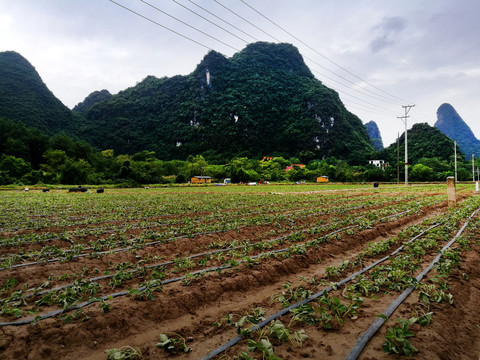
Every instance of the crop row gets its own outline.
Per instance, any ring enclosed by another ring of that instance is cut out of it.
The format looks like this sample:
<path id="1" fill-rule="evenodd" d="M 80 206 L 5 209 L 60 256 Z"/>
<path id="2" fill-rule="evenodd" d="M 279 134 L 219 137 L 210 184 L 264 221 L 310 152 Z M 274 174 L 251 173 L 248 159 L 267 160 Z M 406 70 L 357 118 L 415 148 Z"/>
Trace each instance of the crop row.
<path id="1" fill-rule="evenodd" d="M 287 209 L 303 204 L 320 204 L 334 202 L 338 204 L 350 201 L 354 198 L 366 197 L 364 193 L 350 194 L 345 193 L 317 194 L 261 193 L 256 194 L 228 193 L 199 193 L 195 194 L 175 193 L 150 193 L 146 194 L 132 193 L 106 193 L 99 196 L 95 194 L 69 194 L 52 192 L 47 194 L 21 193 L 13 193 L 1 194 L 0 210 L 5 215 L 0 217 L 0 231 L 7 232 L 30 229 L 35 230 L 54 227 L 77 226 L 81 225 L 88 226 L 121 221 L 126 222 L 142 219 L 165 217 L 190 214 L 195 215 L 206 215 L 210 212 L 218 214 L 227 211 L 246 209 L 283 208 Z"/>
<path id="2" fill-rule="evenodd" d="M 354 261 L 342 263 L 334 268 L 326 268 L 324 279 L 308 279 L 296 288 L 287 282 L 281 294 L 272 295 L 272 300 L 281 304 L 284 309 L 265 319 L 266 313 L 263 309 L 253 309 L 242 317 L 235 318 L 228 314 L 218 321 L 219 326 L 234 326 L 240 335 L 202 359 L 211 359 L 239 343 L 247 343 L 248 351 L 237 351 L 233 359 L 252 359 L 256 352 L 267 358 L 275 359 L 275 344 L 280 345 L 286 341 L 299 340 L 294 334 L 301 334 L 302 341 L 306 340 L 310 331 L 337 329 L 353 321 L 370 321 L 366 318 L 357 320 L 361 315 L 363 306 L 389 294 L 399 293 L 408 289 L 417 291 L 420 302 L 414 309 L 414 316 L 406 320 L 400 321 L 401 326 L 391 328 L 387 333 L 383 351 L 412 356 L 417 350 L 408 342 L 407 337 L 414 335 L 408 329 L 409 325 L 416 323 L 426 327 L 434 316 L 429 304 L 445 302 L 453 305 L 454 297 L 449 291 L 448 277 L 461 261 L 461 253 L 468 250 L 472 239 L 471 233 L 459 236 L 459 231 L 453 240 L 449 239 L 458 231 L 458 224 L 464 221 L 475 209 L 475 215 L 480 205 L 478 196 L 470 199 L 452 212 L 428 219 L 421 227 L 430 227 L 404 243 L 389 255 L 364 268 L 366 258 L 375 257 L 390 250 L 400 240 L 397 236 L 377 243 L 371 243 Z M 435 274 L 426 281 L 420 279 L 434 265 Z M 331 283 L 327 288 L 321 285 L 342 276 L 347 276 L 344 280 Z M 276 328 L 282 329 L 283 341 L 278 341 L 278 334 Z M 476 229 L 479 225 L 478 218 L 468 226 Z M 417 232 L 418 225 L 408 229 L 408 233 Z M 446 249 L 455 241 L 457 246 Z M 355 350 L 355 356 L 347 358 L 355 359 L 359 352 Z M 364 269 L 352 274 L 360 266 Z M 378 319 L 374 323 L 381 323 L 383 319 Z M 302 326 L 308 329 L 297 330 Z M 235 350 L 228 352 L 235 354 Z"/>
<path id="3" fill-rule="evenodd" d="M 290 223 L 293 227 L 297 221 L 308 221 L 322 215 L 329 215 L 335 213 L 340 215 L 346 212 L 351 212 L 358 208 L 381 207 L 388 203 L 390 199 L 381 199 L 374 202 L 351 202 L 347 208 L 342 204 L 319 207 L 296 209 L 288 213 L 273 211 L 262 213 L 255 213 L 255 216 L 240 216 L 236 213 L 227 213 L 210 219 L 203 217 L 197 218 L 185 217 L 176 221 L 159 224 L 150 224 L 145 228 L 132 228 L 137 235 L 129 235 L 126 230 L 116 232 L 112 229 L 106 233 L 101 228 L 90 232 L 80 228 L 74 232 L 54 233 L 50 240 L 62 240 L 72 244 L 69 249 L 58 245 L 48 245 L 30 250 L 24 247 L 17 248 L 17 246 L 30 244 L 38 242 L 44 242 L 49 239 L 42 234 L 34 242 L 30 235 L 27 243 L 20 237 L 4 240 L 5 245 L 14 245 L 14 254 L 8 256 L 8 249 L 3 250 L 4 255 L 3 260 L 3 267 L 9 267 L 23 260 L 47 261 L 53 255 L 53 257 L 70 259 L 74 256 L 79 256 L 81 252 L 92 251 L 97 252 L 113 250 L 118 247 L 133 246 L 137 248 L 141 248 L 152 243 L 151 239 L 155 243 L 179 237 L 191 237 L 202 233 L 238 230 L 246 226 L 262 226 L 269 224 L 281 228 Z M 90 239 L 87 245 L 81 243 L 81 238 Z M 392 199 L 396 202 L 408 199 L 404 197 Z"/>
<path id="4" fill-rule="evenodd" d="M 345 216 L 344 220 L 328 224 L 318 225 L 269 240 L 252 243 L 248 242 L 238 246 L 232 246 L 223 250 L 216 250 L 205 253 L 180 258 L 176 257 L 171 261 L 147 266 L 145 261 L 139 262 L 136 266 L 132 263 L 121 263 L 112 266 L 117 270 L 114 274 L 85 280 L 78 278 L 70 285 L 48 290 L 53 279 L 52 275 L 42 283 L 35 287 L 23 286 L 10 279 L 4 284 L 4 292 L 11 295 L 3 301 L 3 315 L 19 316 L 38 313 L 40 306 L 52 307 L 54 304 L 62 306 L 62 313 L 66 309 L 75 308 L 74 304 L 81 302 L 85 305 L 98 301 L 109 310 L 108 304 L 104 305 L 109 298 L 128 294 L 134 298 L 145 299 L 153 298 L 155 292 L 161 290 L 161 286 L 169 282 L 173 279 L 181 280 L 184 285 L 188 285 L 199 276 L 203 276 L 207 272 L 234 267 L 244 263 L 251 267 L 261 260 L 280 257 L 288 257 L 305 253 L 310 247 L 318 247 L 329 239 L 340 240 L 340 230 L 352 233 L 354 229 L 361 230 L 372 226 L 379 221 L 386 221 L 388 217 L 397 217 L 408 212 L 420 211 L 423 206 L 428 206 L 437 201 L 434 197 L 426 198 L 423 203 L 415 202 L 408 202 L 373 211 L 361 213 L 356 218 L 352 216 Z M 143 283 L 126 291 L 111 294 L 104 294 L 105 289 L 125 286 L 131 280 Z M 98 281 L 108 279 L 108 284 L 100 285 Z M 32 308 L 31 297 L 38 297 Z M 84 300 L 95 295 L 97 299 L 91 300 Z M 281 246 L 285 244 L 293 244 L 286 248 Z M 330 231 L 330 235 L 324 234 Z M 166 270 L 171 266 L 172 270 Z M 385 219 L 379 218 L 384 215 Z"/>
<path id="5" fill-rule="evenodd" d="M 349 211 L 352 207 L 359 206 L 381 206 L 387 202 L 402 201 L 412 197 L 398 196 L 390 198 L 383 198 L 373 201 L 367 197 L 363 197 L 352 199 L 323 199 L 320 206 L 319 201 L 311 202 L 307 203 L 289 202 L 287 206 L 281 207 L 277 204 L 273 207 L 269 204 L 260 208 L 261 204 L 256 206 L 260 209 L 242 208 L 237 207 L 228 211 L 217 212 L 208 214 L 196 212 L 192 214 L 187 214 L 180 217 L 169 218 L 139 219 L 119 225 L 114 225 L 110 224 L 106 227 L 100 227 L 95 224 L 89 227 L 85 227 L 72 223 L 66 226 L 61 233 L 53 232 L 49 229 L 48 233 L 38 232 L 25 233 L 22 229 L 23 234 L 0 238 L 0 245 L 4 247 L 9 246 L 15 246 L 51 240 L 64 240 L 73 243 L 76 237 L 84 237 L 93 236 L 98 237 L 103 234 L 109 234 L 113 232 L 128 231 L 136 231 L 146 229 L 175 226 L 182 224 L 195 224 L 194 226 L 198 228 L 203 223 L 227 223 L 232 219 L 237 219 L 241 217 L 250 218 L 256 217 L 271 217 L 271 214 L 291 216 L 295 213 L 317 214 L 330 212 L 329 208 L 333 208 L 336 212 Z M 348 204 L 348 208 L 343 206 L 344 203 Z M 70 230 L 66 229 L 74 228 Z"/>

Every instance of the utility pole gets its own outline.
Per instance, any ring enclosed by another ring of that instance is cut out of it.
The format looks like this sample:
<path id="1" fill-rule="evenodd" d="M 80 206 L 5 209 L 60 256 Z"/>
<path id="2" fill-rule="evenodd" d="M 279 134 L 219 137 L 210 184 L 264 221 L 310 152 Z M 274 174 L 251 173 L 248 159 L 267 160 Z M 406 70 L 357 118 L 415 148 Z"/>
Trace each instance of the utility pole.
<path id="1" fill-rule="evenodd" d="M 474 154 L 472 154 L 472 172 L 473 182 L 475 182 L 475 175 L 474 160 Z"/>
<path id="2" fill-rule="evenodd" d="M 405 115 L 397 118 L 401 119 L 404 122 L 405 126 L 405 186 L 409 185 L 408 184 L 408 149 L 407 128 L 407 124 L 408 114 L 411 108 L 415 106 L 415 104 L 411 105 L 402 105 L 405 111 Z"/>
<path id="3" fill-rule="evenodd" d="M 457 183 L 457 158 L 456 145 L 456 141 L 454 141 L 454 156 L 455 172 L 455 183 Z"/>
<path id="4" fill-rule="evenodd" d="M 397 133 L 397 185 L 399 185 L 399 166 L 400 168 L 399 159 L 399 133 Z"/>

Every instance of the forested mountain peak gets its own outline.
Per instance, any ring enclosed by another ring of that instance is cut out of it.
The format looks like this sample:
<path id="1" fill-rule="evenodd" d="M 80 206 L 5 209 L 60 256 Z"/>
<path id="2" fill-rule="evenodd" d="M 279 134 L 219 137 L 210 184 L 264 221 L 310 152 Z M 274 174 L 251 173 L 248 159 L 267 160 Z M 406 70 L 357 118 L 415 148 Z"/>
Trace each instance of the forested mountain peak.
<path id="1" fill-rule="evenodd" d="M 309 77 L 313 79 L 314 77 L 310 70 L 306 65 L 302 57 L 297 48 L 290 44 L 283 43 L 279 44 L 264 42 L 258 42 L 247 45 L 242 51 L 235 54 L 232 58 L 232 62 L 238 67 L 242 67 L 246 66 L 250 69 L 264 71 L 267 69 L 292 73 L 301 76 Z"/>
<path id="2" fill-rule="evenodd" d="M 24 57 L 17 53 L 12 51 L 0 52 L 0 116 L 9 119 L 16 121 L 22 121 L 25 125 L 37 128 L 49 134 L 66 130 L 73 125 L 73 115 L 70 110 L 57 99 L 47 87 L 36 70 Z"/>
<path id="3" fill-rule="evenodd" d="M 104 90 L 92 93 L 72 111 L 65 107 L 47 88 L 34 68 L 17 53 L 4 53 L 0 65 L 0 117 L 24 122 L 26 126 L 38 128 L 50 135 L 61 132 L 86 140 L 99 149 L 113 149 L 115 153 L 132 154 L 145 150 L 152 151 L 161 159 L 184 159 L 190 155 L 201 154 L 211 161 L 222 163 L 237 155 L 260 159 L 264 156 L 299 156 L 303 159 L 315 159 L 333 156 L 357 164 L 363 164 L 373 151 L 365 128 L 358 117 L 346 110 L 337 93 L 314 77 L 294 45 L 259 42 L 248 45 L 241 51 L 228 58 L 217 52 L 210 51 L 189 75 L 168 77 L 148 76 L 133 86 L 113 95 Z"/>
<path id="4" fill-rule="evenodd" d="M 228 64 L 228 59 L 222 54 L 215 51 L 211 50 L 205 56 L 202 60 L 197 66 L 193 74 L 194 75 L 198 73 L 204 73 L 207 69 L 211 72 L 215 72 L 223 70 Z"/>
<path id="5" fill-rule="evenodd" d="M 8 70 L 12 71 L 13 69 L 18 71 L 17 74 L 19 74 L 22 72 L 26 73 L 35 78 L 35 81 L 41 81 L 40 77 L 33 66 L 32 66 L 28 60 L 18 53 L 14 51 L 7 51 L 3 52 L 0 52 L 0 62 L 3 66 L 1 67 L 4 69 L 10 68 Z"/>
<path id="6" fill-rule="evenodd" d="M 182 158 L 192 154 L 204 154 L 222 161 L 236 155 L 260 158 L 264 156 L 295 156 L 301 153 L 311 158 L 334 156 L 347 160 L 362 163 L 373 150 L 364 127 L 358 118 L 346 110 L 336 92 L 326 87 L 312 75 L 299 52 L 293 45 L 260 42 L 247 45 L 243 50 L 228 58 L 214 51 L 209 52 L 190 75 L 167 78 L 148 77 L 138 84 L 115 95 L 109 100 L 96 104 L 86 114 L 88 125 L 83 133 L 84 137 L 100 148 L 112 148 L 119 153 L 132 153 L 144 150 L 154 151 L 161 159 Z"/>
<path id="7" fill-rule="evenodd" d="M 434 126 L 453 140 L 457 141 L 459 147 L 467 157 L 473 154 L 480 155 L 480 141 L 475 136 L 468 125 L 464 121 L 451 104 L 445 103 L 437 109 L 437 121 Z"/>
<path id="8" fill-rule="evenodd" d="M 411 129 L 408 130 L 408 160 L 409 164 L 414 164 L 423 158 L 436 158 L 443 161 L 448 161 L 454 156 L 454 144 L 452 140 L 440 131 L 440 130 L 425 123 L 418 123 L 413 125 Z M 381 152 L 381 156 L 388 162 L 395 163 L 397 158 L 397 143 L 395 142 Z M 399 147 L 400 161 L 404 160 L 403 156 L 405 147 L 405 133 L 403 133 L 398 140 L 399 142 Z"/>
<path id="9" fill-rule="evenodd" d="M 73 110 L 75 112 L 83 113 L 90 109 L 91 107 L 100 102 L 104 100 L 111 99 L 112 95 L 108 90 L 104 89 L 100 91 L 95 91 L 90 94 L 81 102 L 74 107 Z"/>

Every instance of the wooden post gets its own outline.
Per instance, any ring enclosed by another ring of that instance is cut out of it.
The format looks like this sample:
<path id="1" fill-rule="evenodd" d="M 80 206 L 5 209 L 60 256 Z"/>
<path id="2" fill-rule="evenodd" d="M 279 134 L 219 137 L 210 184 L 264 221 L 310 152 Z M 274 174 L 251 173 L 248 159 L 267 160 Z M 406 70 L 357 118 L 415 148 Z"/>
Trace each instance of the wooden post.
<path id="1" fill-rule="evenodd" d="M 456 205 L 456 192 L 455 181 L 455 177 L 447 177 L 447 193 L 448 203 L 448 207 L 455 207 Z"/>

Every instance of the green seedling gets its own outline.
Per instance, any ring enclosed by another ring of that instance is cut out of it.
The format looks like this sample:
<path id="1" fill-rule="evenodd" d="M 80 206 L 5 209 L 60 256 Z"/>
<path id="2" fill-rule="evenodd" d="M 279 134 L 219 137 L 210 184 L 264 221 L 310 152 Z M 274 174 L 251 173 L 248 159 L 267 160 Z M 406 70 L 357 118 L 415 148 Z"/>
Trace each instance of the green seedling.
<path id="1" fill-rule="evenodd" d="M 271 337 L 278 340 L 282 343 L 288 341 L 297 346 L 298 346 L 304 341 L 309 338 L 308 337 L 303 329 L 295 332 L 285 327 L 283 323 L 279 320 L 274 320 L 276 321 L 272 321 L 268 329 L 269 335 Z"/>
<path id="2" fill-rule="evenodd" d="M 401 326 L 396 326 L 387 330 L 387 333 L 385 337 L 385 342 L 382 347 L 382 350 L 388 354 L 395 354 L 400 355 L 413 356 L 418 350 L 406 339 L 415 335 L 409 328 L 411 324 L 410 320 L 397 319 Z"/>
<path id="3" fill-rule="evenodd" d="M 162 348 L 169 353 L 173 355 L 177 354 L 181 352 L 187 353 L 192 351 L 193 349 L 186 345 L 186 342 L 184 338 L 178 334 L 170 332 L 165 334 L 160 334 L 160 342 L 156 344 L 157 347 Z"/>
<path id="4" fill-rule="evenodd" d="M 270 360 L 282 360 L 274 355 L 274 350 L 272 345 L 268 339 L 262 339 L 258 342 L 251 339 L 248 339 L 248 350 L 252 352 L 259 351 L 263 354 L 263 359 Z"/>

